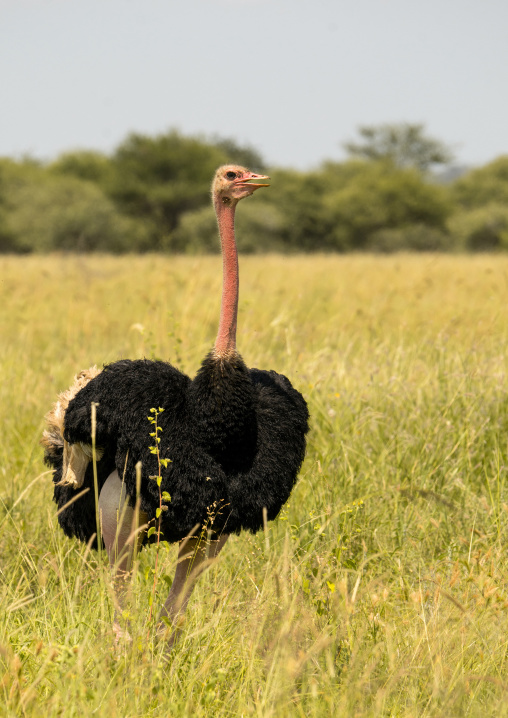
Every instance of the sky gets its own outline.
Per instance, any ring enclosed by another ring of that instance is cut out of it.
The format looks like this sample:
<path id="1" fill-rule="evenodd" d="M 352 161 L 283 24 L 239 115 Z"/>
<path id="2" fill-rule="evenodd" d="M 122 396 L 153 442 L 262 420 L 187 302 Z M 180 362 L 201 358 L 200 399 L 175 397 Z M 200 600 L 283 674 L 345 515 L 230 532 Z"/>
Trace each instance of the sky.
<path id="1" fill-rule="evenodd" d="M 311 169 L 325 160 L 344 160 L 343 143 L 356 138 L 358 126 L 400 122 L 423 123 L 428 134 L 453 147 L 457 164 L 478 166 L 508 152 L 508 0 L 0 0 L 0 156 L 30 156 L 49 161 L 65 151 L 88 149 L 110 152 L 131 132 L 155 135 L 175 128 L 184 134 L 228 137 L 259 150 L 267 165 Z"/>

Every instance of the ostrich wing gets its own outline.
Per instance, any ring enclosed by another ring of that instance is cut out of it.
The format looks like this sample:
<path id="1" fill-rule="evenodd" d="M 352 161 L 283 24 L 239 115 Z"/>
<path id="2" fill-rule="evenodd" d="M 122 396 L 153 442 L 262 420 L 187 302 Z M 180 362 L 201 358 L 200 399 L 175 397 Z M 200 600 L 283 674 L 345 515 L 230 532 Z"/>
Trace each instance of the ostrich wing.
<path id="1" fill-rule="evenodd" d="M 251 369 L 250 374 L 257 393 L 257 440 L 256 451 L 249 471 L 239 473 L 228 479 L 228 498 L 231 508 L 231 514 L 228 523 L 228 531 L 237 531 L 241 528 L 257 531 L 263 526 L 263 508 L 266 508 L 268 521 L 274 519 L 289 497 L 304 458 L 309 415 L 306 403 L 300 393 L 294 389 L 286 377 L 275 372 Z"/>
<path id="2" fill-rule="evenodd" d="M 161 538 L 172 542 L 185 537 L 195 526 L 215 517 L 218 526 L 218 513 L 223 519 L 226 494 L 224 472 L 220 466 L 195 439 L 195 419 L 189 410 L 188 399 L 189 378 L 166 362 L 143 360 L 134 361 L 124 360 L 107 366 L 101 374 L 81 391 L 70 404 L 65 416 L 65 439 L 71 443 L 90 441 L 92 401 L 97 404 L 97 442 L 105 451 L 104 457 L 109 464 L 112 456 L 120 478 L 125 481 L 126 490 L 133 503 L 136 499 L 136 464 L 141 461 L 141 508 L 157 528 L 159 523 L 156 513 L 162 502 L 164 509 L 160 518 Z M 162 501 L 163 492 L 169 493 L 170 499 Z M 152 422 L 157 414 L 157 428 Z M 97 464 L 98 469 L 105 459 L 101 459 Z M 156 479 L 159 475 L 161 479 L 160 486 Z"/>

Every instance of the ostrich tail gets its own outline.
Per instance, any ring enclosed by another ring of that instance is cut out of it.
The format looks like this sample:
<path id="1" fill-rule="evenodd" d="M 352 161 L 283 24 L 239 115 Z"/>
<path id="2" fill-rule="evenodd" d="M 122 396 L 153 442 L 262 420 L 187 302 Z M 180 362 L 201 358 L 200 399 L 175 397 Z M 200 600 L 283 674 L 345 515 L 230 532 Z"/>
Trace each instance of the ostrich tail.
<path id="1" fill-rule="evenodd" d="M 45 415 L 46 427 L 43 433 L 40 443 L 44 447 L 45 455 L 45 461 L 51 465 L 58 461 L 62 456 L 64 448 L 64 437 L 63 439 L 65 413 L 70 402 L 74 398 L 78 392 L 88 384 L 90 380 L 97 376 L 101 370 L 94 365 L 88 369 L 82 371 L 74 377 L 73 384 L 66 390 L 58 395 L 57 400 L 49 412 Z"/>

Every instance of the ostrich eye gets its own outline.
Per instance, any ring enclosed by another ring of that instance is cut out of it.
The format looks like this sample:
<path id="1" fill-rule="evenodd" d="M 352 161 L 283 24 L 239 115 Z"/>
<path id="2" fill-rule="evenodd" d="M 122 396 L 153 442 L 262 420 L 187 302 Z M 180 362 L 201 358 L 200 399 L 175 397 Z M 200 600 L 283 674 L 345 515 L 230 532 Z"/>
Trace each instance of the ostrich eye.
<path id="1" fill-rule="evenodd" d="M 226 178 L 231 180 L 236 178 L 237 176 L 237 174 L 236 173 L 232 171 L 228 171 L 226 174 Z"/>

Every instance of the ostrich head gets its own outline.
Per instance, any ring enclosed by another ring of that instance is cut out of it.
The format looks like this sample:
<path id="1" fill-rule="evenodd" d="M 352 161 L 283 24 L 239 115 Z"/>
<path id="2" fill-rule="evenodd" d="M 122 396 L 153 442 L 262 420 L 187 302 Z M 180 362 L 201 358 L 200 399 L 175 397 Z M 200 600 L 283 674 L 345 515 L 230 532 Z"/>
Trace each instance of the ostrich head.
<path id="1" fill-rule="evenodd" d="M 269 186 L 269 177 L 264 175 L 256 174 L 245 168 L 237 165 L 224 165 L 217 170 L 212 185 L 212 195 L 215 200 L 227 205 L 235 205 L 239 200 L 252 194 L 257 188 Z"/>

